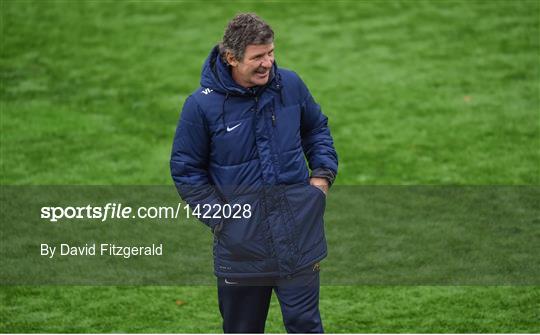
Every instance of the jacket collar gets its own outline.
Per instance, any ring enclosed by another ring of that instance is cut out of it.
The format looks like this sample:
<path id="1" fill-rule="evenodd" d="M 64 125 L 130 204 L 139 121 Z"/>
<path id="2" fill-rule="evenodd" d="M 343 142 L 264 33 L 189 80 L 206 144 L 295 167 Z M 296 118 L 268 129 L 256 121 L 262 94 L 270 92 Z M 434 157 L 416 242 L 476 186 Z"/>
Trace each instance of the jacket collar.
<path id="1" fill-rule="evenodd" d="M 270 77 L 267 84 L 263 86 L 257 86 L 253 88 L 245 88 L 236 83 L 232 77 L 229 67 L 222 59 L 219 53 L 219 47 L 216 45 L 211 51 L 203 66 L 201 74 L 201 86 L 205 87 L 224 94 L 234 96 L 254 96 L 259 95 L 268 87 L 272 87 L 281 90 L 280 78 L 276 62 L 275 61 L 270 72 Z"/>

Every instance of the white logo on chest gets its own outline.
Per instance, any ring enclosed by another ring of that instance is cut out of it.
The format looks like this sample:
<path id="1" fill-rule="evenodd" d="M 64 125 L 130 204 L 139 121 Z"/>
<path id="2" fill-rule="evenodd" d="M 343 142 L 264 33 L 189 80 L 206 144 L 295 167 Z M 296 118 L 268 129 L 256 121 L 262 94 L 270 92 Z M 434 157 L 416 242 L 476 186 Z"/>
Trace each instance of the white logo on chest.
<path id="1" fill-rule="evenodd" d="M 240 123 L 232 127 L 227 126 L 229 127 L 227 127 L 227 132 L 229 132 L 235 129 L 241 125 L 241 123 Z"/>

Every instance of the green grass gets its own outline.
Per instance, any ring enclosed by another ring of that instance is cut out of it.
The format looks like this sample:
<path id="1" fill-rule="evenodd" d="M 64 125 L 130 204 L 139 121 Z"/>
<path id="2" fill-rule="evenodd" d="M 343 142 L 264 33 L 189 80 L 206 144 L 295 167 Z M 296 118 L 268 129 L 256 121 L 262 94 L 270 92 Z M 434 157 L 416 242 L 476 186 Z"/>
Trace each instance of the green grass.
<path id="1" fill-rule="evenodd" d="M 170 184 L 168 161 L 172 138 L 183 100 L 198 86 L 200 67 L 211 47 L 220 39 L 227 21 L 238 11 L 256 11 L 275 28 L 277 65 L 298 71 L 329 118 L 340 160 L 339 185 L 367 185 L 442 184 L 447 185 L 540 184 L 539 47 L 540 4 L 536 1 L 518 1 L 286 2 L 123 2 L 1 1 L 1 185 L 90 184 Z M 539 332 L 539 286 L 520 287 L 366 286 L 324 286 L 321 295 L 321 309 L 328 332 Z M 17 286 L 1 288 L 0 331 L 10 332 L 220 332 L 215 287 L 41 287 Z M 283 332 L 278 307 L 274 300 L 268 323 L 268 331 Z"/>
<path id="2" fill-rule="evenodd" d="M 321 310 L 326 332 L 396 333 L 409 332 L 432 333 L 460 332 L 513 333 L 538 332 L 538 304 L 540 293 L 538 287 L 368 287 L 324 286 L 321 290 Z M 9 287 L 1 291 L 2 302 L 3 330 L 9 332 L 25 331 L 30 332 L 164 332 L 222 332 L 215 299 L 217 293 L 214 287 L 42 287 Z M 273 298 L 266 330 L 273 333 L 284 332 L 278 302 Z"/>

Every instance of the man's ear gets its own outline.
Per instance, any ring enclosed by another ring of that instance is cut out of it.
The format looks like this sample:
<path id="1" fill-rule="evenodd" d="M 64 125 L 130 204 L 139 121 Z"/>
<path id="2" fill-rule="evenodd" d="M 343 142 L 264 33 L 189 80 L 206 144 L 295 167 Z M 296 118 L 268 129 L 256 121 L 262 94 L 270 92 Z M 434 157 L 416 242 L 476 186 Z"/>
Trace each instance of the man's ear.
<path id="1" fill-rule="evenodd" d="M 234 67 L 236 67 L 238 64 L 239 63 L 231 52 L 227 51 L 226 54 L 226 59 L 228 64 Z"/>

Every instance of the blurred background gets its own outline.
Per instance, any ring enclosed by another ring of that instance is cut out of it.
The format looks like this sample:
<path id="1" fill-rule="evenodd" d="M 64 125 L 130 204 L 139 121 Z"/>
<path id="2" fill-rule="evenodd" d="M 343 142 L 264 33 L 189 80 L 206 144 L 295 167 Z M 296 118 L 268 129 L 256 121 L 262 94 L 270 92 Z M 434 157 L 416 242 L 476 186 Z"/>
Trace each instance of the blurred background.
<path id="1" fill-rule="evenodd" d="M 211 48 L 220 40 L 227 23 L 237 12 L 256 12 L 274 28 L 277 65 L 299 72 L 328 118 L 340 160 L 338 185 L 538 185 L 540 178 L 540 116 L 539 105 L 540 3 L 536 1 L 401 1 L 191 2 L 23 1 L 5 0 L 1 1 L 1 185 L 170 185 L 169 159 L 172 140 L 183 101 L 199 86 L 201 67 Z M 327 332 L 540 332 L 537 308 L 540 295 L 538 286 L 323 286 L 320 304 Z M 221 332 L 215 288 L 190 286 L 116 287 L 5 286 L 0 288 L 1 332 Z M 278 305 L 273 300 L 267 331 L 283 332 Z"/>

